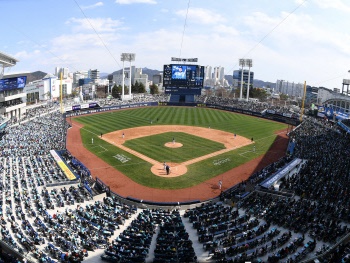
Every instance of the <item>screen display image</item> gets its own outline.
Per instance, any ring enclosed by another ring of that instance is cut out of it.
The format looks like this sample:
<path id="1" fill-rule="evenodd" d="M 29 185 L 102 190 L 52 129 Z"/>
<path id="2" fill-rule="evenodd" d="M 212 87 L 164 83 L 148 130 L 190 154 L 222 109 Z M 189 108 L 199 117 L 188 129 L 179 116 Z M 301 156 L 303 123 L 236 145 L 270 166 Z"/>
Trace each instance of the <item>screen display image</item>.
<path id="1" fill-rule="evenodd" d="M 172 78 L 175 79 L 184 79 L 182 80 L 186 79 L 186 66 L 178 65 L 173 65 L 172 68 Z"/>
<path id="2" fill-rule="evenodd" d="M 9 78 L 1 79 L 0 82 L 0 92 L 2 91 L 11 90 L 15 89 L 24 88 L 26 83 L 26 76 L 22 76 L 20 77 Z"/>
<path id="3" fill-rule="evenodd" d="M 17 87 L 20 88 L 24 88 L 25 86 L 25 81 L 26 83 L 25 78 L 26 77 L 18 77 L 17 80 Z"/>
<path id="4" fill-rule="evenodd" d="M 204 66 L 195 65 L 175 64 L 171 64 L 169 65 L 164 65 L 163 78 L 163 87 L 181 87 L 186 88 L 203 87 L 204 77 Z"/>

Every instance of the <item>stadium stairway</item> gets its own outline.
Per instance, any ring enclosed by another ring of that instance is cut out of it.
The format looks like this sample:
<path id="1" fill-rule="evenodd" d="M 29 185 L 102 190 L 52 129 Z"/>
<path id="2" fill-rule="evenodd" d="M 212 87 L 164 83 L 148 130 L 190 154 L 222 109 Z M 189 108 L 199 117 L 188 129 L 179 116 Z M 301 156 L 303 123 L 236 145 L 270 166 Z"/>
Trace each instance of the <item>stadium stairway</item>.
<path id="1" fill-rule="evenodd" d="M 156 227 L 155 234 L 153 236 L 151 244 L 149 250 L 149 254 L 147 255 L 146 262 L 149 263 L 153 262 L 154 258 L 154 252 L 156 247 L 157 241 L 157 237 L 160 231 L 160 228 L 158 224 Z"/>
<path id="2" fill-rule="evenodd" d="M 183 223 L 187 232 L 188 232 L 190 240 L 192 240 L 193 244 L 192 245 L 196 254 L 198 263 L 199 262 L 205 262 L 209 260 L 208 253 L 203 248 L 203 244 L 202 244 L 198 241 L 198 237 L 197 230 L 193 228 L 193 227 L 192 223 L 189 222 L 189 218 L 184 218 L 183 216 L 185 212 L 185 210 L 182 210 L 180 213 L 182 220 Z"/>

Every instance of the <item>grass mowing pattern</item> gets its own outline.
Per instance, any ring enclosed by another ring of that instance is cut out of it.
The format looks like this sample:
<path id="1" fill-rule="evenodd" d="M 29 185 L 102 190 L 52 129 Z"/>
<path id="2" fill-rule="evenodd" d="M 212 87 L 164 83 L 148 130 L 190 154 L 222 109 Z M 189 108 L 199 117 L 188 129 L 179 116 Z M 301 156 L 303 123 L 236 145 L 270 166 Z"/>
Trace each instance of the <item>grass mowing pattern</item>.
<path id="1" fill-rule="evenodd" d="M 188 160 L 218 151 L 225 148 L 223 144 L 199 137 L 191 135 L 186 133 L 178 132 L 169 132 L 131 140 L 127 140 L 124 145 L 149 157 L 160 162 L 170 162 L 181 163 Z M 175 140 L 182 143 L 184 147 L 176 148 L 168 148 L 163 145 L 168 142 L 172 142 L 172 138 L 175 138 Z"/>
<path id="2" fill-rule="evenodd" d="M 83 143 L 86 148 L 97 156 L 129 177 L 136 182 L 143 185 L 156 188 L 169 189 L 176 189 L 189 187 L 200 183 L 240 165 L 265 153 L 270 147 L 276 136 L 274 132 L 278 130 L 285 129 L 287 125 L 267 120 L 246 115 L 223 111 L 204 108 L 170 107 L 158 107 L 140 108 L 129 110 L 122 110 L 75 118 L 75 120 L 85 125 L 81 132 Z M 252 146 L 250 145 L 188 166 L 188 172 L 183 176 L 172 178 L 167 178 L 155 176 L 150 170 L 151 165 L 143 160 L 124 151 L 104 141 L 99 138 L 100 134 L 133 127 L 148 126 L 153 124 L 160 125 L 185 125 L 205 127 L 209 127 L 237 134 L 249 138 L 254 138 L 256 149 L 256 153 L 252 152 Z M 131 159 L 126 163 L 121 163 L 114 156 L 118 154 L 121 154 Z M 94 145 L 91 144 L 91 138 L 94 138 Z M 104 169 L 104 167 L 97 167 L 94 169 Z M 225 161 L 228 157 L 229 161 Z"/>

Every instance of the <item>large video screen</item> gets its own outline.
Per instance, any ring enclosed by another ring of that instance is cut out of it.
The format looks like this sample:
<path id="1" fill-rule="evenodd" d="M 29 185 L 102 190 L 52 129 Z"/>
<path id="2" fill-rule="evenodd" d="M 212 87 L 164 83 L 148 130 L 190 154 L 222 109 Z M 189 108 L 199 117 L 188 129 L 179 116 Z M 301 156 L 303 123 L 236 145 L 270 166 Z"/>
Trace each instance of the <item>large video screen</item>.
<path id="1" fill-rule="evenodd" d="M 19 89 L 21 89 L 25 87 L 26 81 L 27 76 L 19 76 L 21 77 L 16 77 L 10 78 L 0 79 L 0 92 L 8 90 Z"/>
<path id="2" fill-rule="evenodd" d="M 187 87 L 189 88 L 194 87 L 203 87 L 204 77 L 204 67 L 197 65 L 175 64 L 170 64 L 168 65 L 164 65 L 163 78 L 163 87 Z"/>

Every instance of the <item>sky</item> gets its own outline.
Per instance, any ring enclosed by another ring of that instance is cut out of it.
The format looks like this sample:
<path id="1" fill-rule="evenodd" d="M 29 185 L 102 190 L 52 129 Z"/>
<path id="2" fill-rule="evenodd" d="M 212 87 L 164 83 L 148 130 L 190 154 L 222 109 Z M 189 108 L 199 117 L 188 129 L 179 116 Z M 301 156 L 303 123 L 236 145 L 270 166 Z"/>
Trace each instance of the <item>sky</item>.
<path id="1" fill-rule="evenodd" d="M 312 86 L 322 86 L 330 89 L 342 87 L 342 80 L 350 78 L 350 0 L 190 0 L 65 0 L 61 1 L 47 0 L 0 0 L 0 51 L 19 59 L 15 67 L 5 70 L 5 74 L 39 71 L 54 73 L 55 67 L 68 67 L 71 72 L 82 70 L 96 69 L 104 73 L 111 73 L 122 68 L 121 53 L 136 53 L 136 58 L 133 64 L 137 67 L 162 70 L 164 64 L 171 64 L 171 57 L 198 58 L 198 65 L 221 66 L 225 68 L 225 74 L 232 75 L 233 71 L 239 69 L 238 61 L 242 58 L 254 60 L 252 70 L 256 79 L 274 82 L 278 79 L 298 83 L 306 83 Z"/>

